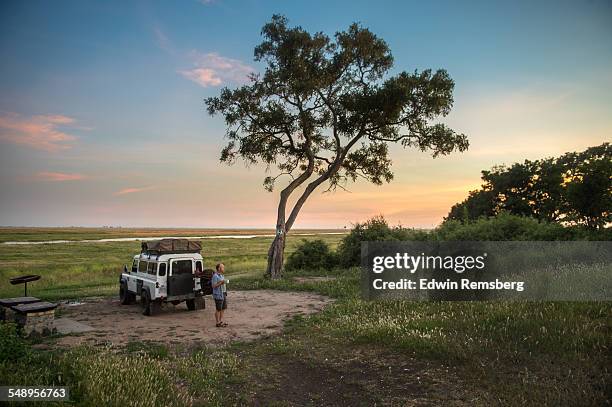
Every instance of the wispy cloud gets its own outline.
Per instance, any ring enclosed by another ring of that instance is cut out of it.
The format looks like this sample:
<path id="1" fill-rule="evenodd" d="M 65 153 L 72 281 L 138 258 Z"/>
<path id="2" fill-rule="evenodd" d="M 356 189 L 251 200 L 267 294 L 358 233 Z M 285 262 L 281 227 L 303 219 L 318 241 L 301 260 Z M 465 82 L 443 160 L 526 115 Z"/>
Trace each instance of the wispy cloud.
<path id="1" fill-rule="evenodd" d="M 39 180 L 56 182 L 71 181 L 82 180 L 88 178 L 85 175 L 77 173 L 48 172 L 40 172 L 36 174 L 36 178 Z"/>
<path id="2" fill-rule="evenodd" d="M 146 186 L 148 187 L 135 187 L 125 188 L 118 191 L 113 194 L 113 195 L 118 196 L 124 195 L 141 192 L 153 189 L 155 187 L 151 186 Z"/>
<path id="3" fill-rule="evenodd" d="M 202 53 L 198 51 L 191 51 L 191 57 L 194 62 L 194 69 L 178 71 L 181 75 L 203 87 L 219 86 L 225 83 L 231 82 L 236 83 L 247 83 L 249 75 L 255 72 L 254 68 L 238 60 L 222 56 L 217 53 Z"/>
<path id="4" fill-rule="evenodd" d="M 153 30 L 155 37 L 157 45 L 163 50 L 170 53 L 174 53 L 174 48 L 172 42 L 162 29 L 158 27 L 154 27 Z"/>
<path id="5" fill-rule="evenodd" d="M 64 127 L 68 126 L 73 127 L 76 119 L 61 115 L 39 115 L 28 117 L 23 117 L 15 113 L 4 113 L 0 115 L 0 141 L 7 142 L 41 150 L 52 152 L 66 149 L 71 147 L 70 142 L 76 140 L 76 137 L 60 130 L 59 127 Z"/>

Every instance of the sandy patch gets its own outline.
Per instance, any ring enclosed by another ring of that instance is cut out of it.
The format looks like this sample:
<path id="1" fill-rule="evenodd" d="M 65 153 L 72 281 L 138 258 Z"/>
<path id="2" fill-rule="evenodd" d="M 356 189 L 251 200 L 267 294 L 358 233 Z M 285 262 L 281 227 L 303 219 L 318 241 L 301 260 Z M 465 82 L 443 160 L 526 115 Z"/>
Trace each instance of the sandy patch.
<path id="1" fill-rule="evenodd" d="M 224 343 L 237 340 L 250 340 L 280 332 L 284 320 L 298 314 L 311 314 L 319 311 L 332 300 L 326 297 L 309 293 L 288 292 L 265 290 L 254 291 L 233 291 L 228 293 L 228 308 L 225 319 L 229 326 L 224 328 L 215 328 L 214 313 L 214 302 L 210 296 L 206 296 L 206 310 L 188 311 L 184 302 L 175 306 L 166 304 L 159 315 L 148 317 L 141 314 L 140 305 L 121 305 L 117 298 L 90 300 L 81 305 L 61 308 L 61 316 L 92 327 L 92 331 L 61 337 L 58 341 L 58 345 L 73 345 L 83 343 L 91 343 L 110 342 L 114 344 L 122 345 L 130 341 L 153 341 L 167 343 Z"/>

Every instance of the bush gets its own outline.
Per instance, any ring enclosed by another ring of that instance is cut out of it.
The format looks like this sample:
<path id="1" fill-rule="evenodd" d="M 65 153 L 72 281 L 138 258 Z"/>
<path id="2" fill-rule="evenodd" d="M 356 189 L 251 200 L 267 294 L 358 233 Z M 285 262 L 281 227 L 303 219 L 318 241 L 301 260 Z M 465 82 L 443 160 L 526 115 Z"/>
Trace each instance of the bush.
<path id="1" fill-rule="evenodd" d="M 557 223 L 542 222 L 533 218 L 514 215 L 503 212 L 495 217 L 487 218 L 481 218 L 471 222 L 447 221 L 434 230 L 435 238 L 439 240 L 458 241 L 528 241 L 546 241 L 573 240 L 577 237 L 574 229 L 565 227 Z"/>
<path id="2" fill-rule="evenodd" d="M 363 223 L 357 223 L 346 237 L 343 238 L 338 248 L 338 260 L 340 265 L 344 267 L 360 266 L 361 246 L 361 242 L 372 241 L 391 241 L 414 240 L 420 241 L 429 239 L 429 234 L 427 231 L 404 228 L 401 226 L 390 227 L 385 219 L 381 215 L 368 220 Z"/>
<path id="3" fill-rule="evenodd" d="M 0 322 L 0 360 L 5 361 L 16 361 L 25 358 L 29 353 L 29 345 L 17 330 L 16 324 L 9 322 Z"/>
<path id="4" fill-rule="evenodd" d="M 482 218 L 472 221 L 462 222 L 454 220 L 447 220 L 435 229 L 428 231 L 404 228 L 400 226 L 390 227 L 383 217 L 375 217 L 363 223 L 357 223 L 347 236 L 343 238 L 338 248 L 337 259 L 340 266 L 347 267 L 358 266 L 360 262 L 361 250 L 361 243 L 369 241 L 425 241 L 429 240 L 448 241 L 557 241 L 580 240 L 599 240 L 603 241 L 612 240 L 612 228 L 594 230 L 581 226 L 564 227 L 562 224 L 539 221 L 533 218 L 514 215 L 503 211 L 498 216 L 487 218 Z"/>
<path id="5" fill-rule="evenodd" d="M 287 271 L 309 269 L 314 270 L 332 268 L 337 265 L 336 256 L 330 249 L 327 243 L 321 239 L 311 240 L 302 239 L 302 242 L 299 244 L 294 252 L 290 254 L 286 262 L 285 267 Z"/>

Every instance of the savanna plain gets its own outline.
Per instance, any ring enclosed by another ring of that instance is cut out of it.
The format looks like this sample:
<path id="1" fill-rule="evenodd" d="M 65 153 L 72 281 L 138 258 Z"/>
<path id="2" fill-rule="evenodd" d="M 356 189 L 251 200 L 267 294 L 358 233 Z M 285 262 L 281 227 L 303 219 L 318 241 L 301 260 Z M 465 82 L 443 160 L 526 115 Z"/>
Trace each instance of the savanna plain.
<path id="1" fill-rule="evenodd" d="M 35 339 L 23 339 L 11 324 L 3 324 L 0 339 L 0 385 L 67 385 L 71 390 L 71 405 L 136 405 L 140 406 L 225 405 L 500 405 L 604 405 L 610 401 L 610 339 L 612 307 L 609 303 L 551 302 L 421 302 L 396 301 L 372 302 L 361 299 L 359 268 L 310 269 L 287 272 L 280 281 L 263 277 L 271 231 L 235 230 L 32 229 L 1 228 L 0 237 L 0 297 L 22 296 L 22 287 L 9 285 L 9 278 L 24 274 L 40 274 L 43 279 L 30 285 L 30 295 L 53 301 L 117 297 L 120 270 L 140 249 L 140 241 L 112 242 L 77 242 L 84 239 L 135 237 L 262 234 L 267 236 L 241 239 L 216 237 L 202 240 L 206 267 L 221 261 L 225 263 L 231 291 L 259 290 L 309 292 L 328 297 L 330 301 L 320 312 L 284 319 L 280 333 L 222 343 L 134 340 L 117 346 L 102 336 L 94 343 L 64 346 L 60 335 Z M 286 252 L 289 256 L 302 240 L 321 239 L 334 249 L 344 236 L 323 231 L 297 231 L 288 237 Z M 4 244 L 11 241 L 32 242 L 46 240 L 70 240 L 74 242 L 54 244 Z"/>

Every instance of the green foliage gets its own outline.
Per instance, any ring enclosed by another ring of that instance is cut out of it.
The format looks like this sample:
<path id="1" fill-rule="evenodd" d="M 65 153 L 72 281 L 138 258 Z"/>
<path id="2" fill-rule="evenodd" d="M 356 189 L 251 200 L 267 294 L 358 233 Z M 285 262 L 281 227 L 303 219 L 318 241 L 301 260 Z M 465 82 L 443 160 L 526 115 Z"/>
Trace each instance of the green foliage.
<path id="1" fill-rule="evenodd" d="M 294 252 L 290 254 L 286 261 L 285 268 L 287 271 L 291 271 L 301 269 L 317 270 L 318 269 L 328 269 L 336 266 L 337 264 L 335 253 L 331 251 L 329 245 L 321 239 L 311 240 L 302 239 L 301 243 L 296 248 Z"/>
<path id="2" fill-rule="evenodd" d="M 482 172 L 483 187 L 479 190 L 471 191 L 468 198 L 452 207 L 445 220 L 471 221 L 481 217 L 491 217 L 505 211 L 515 215 L 532 217 L 543 221 L 586 226 L 591 229 L 602 228 L 612 220 L 612 147 L 608 142 L 577 153 L 567 153 L 557 158 L 551 158 L 514 164 L 510 166 L 497 166 Z"/>
<path id="3" fill-rule="evenodd" d="M 312 34 L 299 27 L 289 27 L 286 17 L 275 15 L 262 29 L 263 42 L 255 48 L 255 59 L 265 64 L 265 73 L 251 76 L 251 83 L 233 90 L 224 87 L 219 96 L 206 99 L 209 114 L 222 114 L 227 124 L 226 135 L 229 141 L 221 154 L 221 160 L 230 163 L 240 157 L 248 163 L 261 162 L 278 167 L 280 174 L 304 174 L 294 178 L 293 185 L 302 183 L 313 175 L 319 176 L 314 187 L 328 180 L 332 188 L 343 182 L 361 177 L 378 184 L 392 180 L 387 144 L 393 143 L 432 151 L 434 156 L 468 149 L 467 137 L 434 120 L 447 115 L 452 108 L 454 83 L 446 71 L 399 72 L 396 76 L 389 76 L 393 63 L 393 57 L 387 43 L 367 29 L 355 23 L 331 38 L 320 32 Z M 267 177 L 264 183 L 265 189 L 272 190 L 276 177 Z"/>
<path id="4" fill-rule="evenodd" d="M 29 347 L 18 331 L 16 324 L 9 322 L 0 322 L 0 361 L 13 361 L 25 358 L 29 353 Z"/>
<path id="5" fill-rule="evenodd" d="M 434 230 L 433 235 L 437 240 L 462 241 L 501 241 L 518 240 L 527 241 L 531 240 L 538 241 L 572 240 L 574 236 L 572 229 L 563 227 L 562 225 L 555 223 L 541 222 L 536 219 L 522 216 L 513 215 L 507 212 L 503 212 L 495 217 L 478 219 L 472 222 L 461 222 L 453 220 L 447 221 Z"/>
<path id="6" fill-rule="evenodd" d="M 380 216 L 370 219 L 363 223 L 357 223 L 351 231 L 341 241 L 337 250 L 337 257 L 339 265 L 346 267 L 356 266 L 360 265 L 361 243 L 371 241 L 399 241 L 403 240 L 420 241 L 432 240 L 451 241 L 541 241 L 594 240 L 612 240 L 612 230 L 608 228 L 595 230 L 580 226 L 567 227 L 558 223 L 542 221 L 529 217 L 513 215 L 507 212 L 501 212 L 496 217 L 482 218 L 472 221 L 447 220 L 435 229 L 429 231 L 406 228 L 399 226 L 389 226 L 386 220 Z"/>
<path id="7" fill-rule="evenodd" d="M 408 229 L 400 226 L 390 227 L 385 219 L 381 215 L 370 219 L 363 223 L 356 223 L 347 236 L 343 238 L 338 248 L 338 260 L 340 265 L 344 267 L 360 266 L 361 246 L 361 242 L 374 241 L 390 241 L 413 240 L 425 240 L 429 237 L 427 232 L 414 229 Z"/>
<path id="8" fill-rule="evenodd" d="M 481 217 L 491 217 L 495 215 L 495 197 L 493 191 L 479 190 L 469 191 L 468 198 L 461 202 L 452 206 L 446 220 L 456 220 L 464 222 L 477 219 Z"/>
<path id="9" fill-rule="evenodd" d="M 568 218 L 578 223 L 584 224 L 590 228 L 601 228 L 612 221 L 612 148 L 608 145 L 601 146 L 592 148 L 583 153 L 571 158 L 573 170 L 570 175 L 570 179 L 565 188 L 565 197 L 569 209 Z"/>

